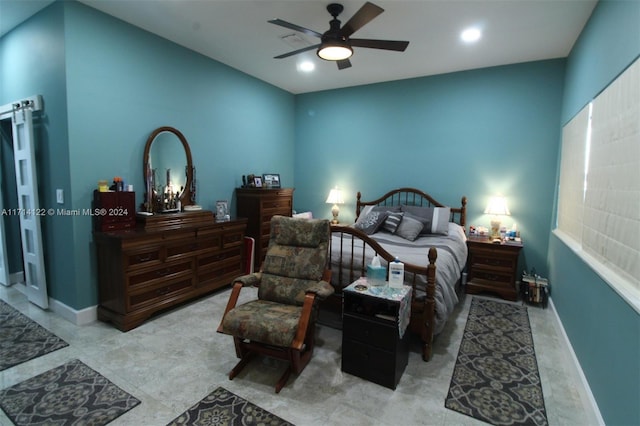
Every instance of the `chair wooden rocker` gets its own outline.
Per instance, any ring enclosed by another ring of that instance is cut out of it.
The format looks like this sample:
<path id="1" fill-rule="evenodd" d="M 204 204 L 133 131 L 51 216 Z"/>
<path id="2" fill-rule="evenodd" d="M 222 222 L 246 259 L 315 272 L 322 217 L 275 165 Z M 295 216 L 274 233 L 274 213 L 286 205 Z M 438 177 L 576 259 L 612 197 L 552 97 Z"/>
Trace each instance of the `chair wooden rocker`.
<path id="1" fill-rule="evenodd" d="M 275 389 L 277 394 L 283 388 L 292 372 L 299 374 L 310 361 L 315 343 L 315 326 L 319 302 L 333 293 L 333 287 L 329 284 L 331 271 L 328 267 L 328 253 L 330 238 L 330 225 L 328 220 L 316 220 L 298 219 L 275 215 L 271 220 L 271 232 L 267 253 L 260 272 L 236 278 L 218 332 L 233 335 L 237 357 L 241 359 L 229 374 L 229 380 L 233 379 L 257 353 L 289 362 L 289 366 L 277 383 Z M 258 299 L 236 306 L 242 287 L 258 286 Z"/>

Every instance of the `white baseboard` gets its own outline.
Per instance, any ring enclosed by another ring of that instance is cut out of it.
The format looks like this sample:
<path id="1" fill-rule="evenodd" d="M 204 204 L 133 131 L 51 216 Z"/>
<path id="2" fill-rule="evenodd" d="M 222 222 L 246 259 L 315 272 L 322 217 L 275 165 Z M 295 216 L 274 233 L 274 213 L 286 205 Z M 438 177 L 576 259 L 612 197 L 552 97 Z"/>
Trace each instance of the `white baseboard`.
<path id="1" fill-rule="evenodd" d="M 50 297 L 49 296 L 48 301 L 50 310 L 61 317 L 76 325 L 81 326 L 97 321 L 97 305 L 78 310 L 70 307 L 64 303 Z M 24 280 L 14 287 L 26 296 L 26 288 L 25 287 Z"/>
<path id="2" fill-rule="evenodd" d="M 604 426 L 605 424 L 600 412 L 599 408 L 582 369 L 578 359 L 574 351 L 569 338 L 564 328 L 553 303 L 552 298 L 549 298 L 549 306 L 552 311 L 566 344 L 569 349 L 570 354 L 579 375 L 581 381 L 587 393 L 588 402 L 587 403 L 591 405 L 597 418 L 599 425 Z"/>
<path id="3" fill-rule="evenodd" d="M 97 320 L 97 306 L 93 306 L 78 310 L 74 309 L 63 303 L 53 298 L 49 298 L 49 308 L 55 313 L 76 325 L 82 326 L 88 324 Z"/>

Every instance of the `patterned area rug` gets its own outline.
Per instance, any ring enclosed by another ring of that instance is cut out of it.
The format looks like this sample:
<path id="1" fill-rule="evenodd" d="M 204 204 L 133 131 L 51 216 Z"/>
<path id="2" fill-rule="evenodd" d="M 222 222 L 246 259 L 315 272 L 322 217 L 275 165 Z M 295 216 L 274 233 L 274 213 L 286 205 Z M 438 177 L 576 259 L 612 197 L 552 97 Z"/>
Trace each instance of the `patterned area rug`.
<path id="1" fill-rule="evenodd" d="M 529 320 L 526 307 L 483 299 L 473 298 L 448 394 L 445 403 L 446 407 L 464 414 L 495 425 L 544 425 L 548 424 Z"/>
<path id="2" fill-rule="evenodd" d="M 168 426 L 188 425 L 217 426 L 236 426 L 260 425 L 283 426 L 292 424 L 221 387 L 219 387 L 198 403 L 172 421 Z"/>
<path id="3" fill-rule="evenodd" d="M 105 425 L 140 403 L 140 401 L 118 387 L 97 372 L 78 360 L 72 360 L 67 363 L 32 378 L 0 391 L 0 407 L 16 425 L 95 425 Z"/>
<path id="4" fill-rule="evenodd" d="M 62 348 L 68 346 L 66 342 L 50 332 L 35 322 L 12 307 L 4 301 L 0 300 L 0 371 L 4 370 L 35 358 Z"/>

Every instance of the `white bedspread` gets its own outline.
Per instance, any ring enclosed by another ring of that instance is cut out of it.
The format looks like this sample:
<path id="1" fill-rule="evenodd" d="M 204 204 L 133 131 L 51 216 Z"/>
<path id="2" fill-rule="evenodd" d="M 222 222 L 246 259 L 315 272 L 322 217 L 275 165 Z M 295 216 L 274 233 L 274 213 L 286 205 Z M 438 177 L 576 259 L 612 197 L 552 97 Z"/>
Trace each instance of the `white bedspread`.
<path id="1" fill-rule="evenodd" d="M 454 223 L 449 223 L 449 235 L 433 235 L 421 236 L 412 242 L 399 236 L 384 232 L 379 232 L 371 235 L 383 248 L 403 262 L 425 267 L 428 266 L 428 251 L 431 246 L 437 248 L 436 271 L 435 317 L 434 333 L 437 334 L 441 332 L 448 318 L 458 301 L 455 286 L 460 277 L 466 263 L 467 255 L 466 236 L 462 227 Z M 332 264 L 337 264 L 340 253 L 335 248 L 340 246 L 339 235 L 333 234 Z M 417 285 L 415 298 L 424 297 L 426 282 L 423 275 Z M 366 263 L 369 263 L 374 254 L 372 249 L 366 248 Z M 344 251 L 350 250 L 351 244 L 343 241 L 343 259 L 345 255 Z M 355 242 L 356 252 L 362 252 L 362 245 Z M 381 259 L 381 266 L 387 266 L 385 261 Z M 410 279 L 410 274 L 405 274 L 406 278 Z M 345 233 L 344 238 L 351 237 Z"/>

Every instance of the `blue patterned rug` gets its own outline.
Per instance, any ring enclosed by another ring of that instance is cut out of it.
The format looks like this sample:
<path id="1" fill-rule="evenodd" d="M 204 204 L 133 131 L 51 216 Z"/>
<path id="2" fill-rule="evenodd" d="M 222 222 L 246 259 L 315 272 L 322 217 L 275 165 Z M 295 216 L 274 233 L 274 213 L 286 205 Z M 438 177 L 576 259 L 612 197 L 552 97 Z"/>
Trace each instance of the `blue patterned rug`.
<path id="1" fill-rule="evenodd" d="M 494 425 L 544 425 L 548 424 L 529 320 L 526 307 L 483 299 L 473 298 L 448 394 L 445 403 L 445 407 Z"/>
<path id="2" fill-rule="evenodd" d="M 15 425 L 54 425 L 58 426 L 69 425 L 105 425 L 140 403 L 140 401 L 118 387 L 97 372 L 78 360 L 72 360 L 67 363 L 10 387 L 0 391 L 0 407 Z"/>
<path id="3" fill-rule="evenodd" d="M 65 341 L 50 332 L 31 319 L 21 313 L 5 302 L 0 299 L 0 371 L 4 370 L 27 361 L 62 348 L 68 346 Z"/>
<path id="4" fill-rule="evenodd" d="M 171 422 L 166 426 L 200 425 L 223 426 L 247 426 L 251 425 L 278 426 L 293 426 L 292 424 L 219 386 L 217 389 Z"/>

